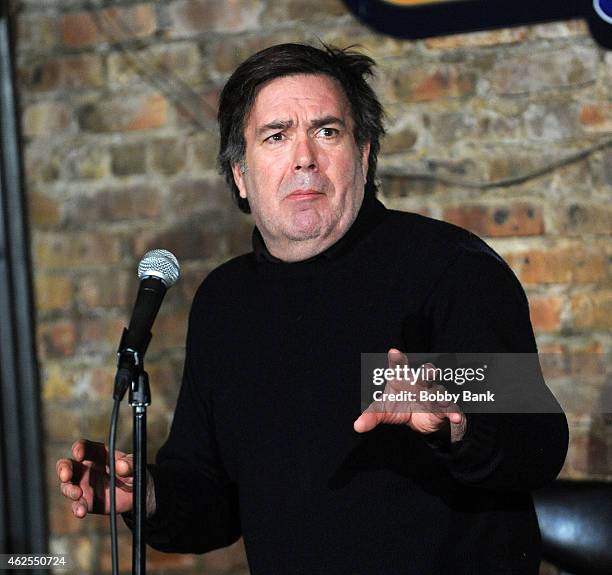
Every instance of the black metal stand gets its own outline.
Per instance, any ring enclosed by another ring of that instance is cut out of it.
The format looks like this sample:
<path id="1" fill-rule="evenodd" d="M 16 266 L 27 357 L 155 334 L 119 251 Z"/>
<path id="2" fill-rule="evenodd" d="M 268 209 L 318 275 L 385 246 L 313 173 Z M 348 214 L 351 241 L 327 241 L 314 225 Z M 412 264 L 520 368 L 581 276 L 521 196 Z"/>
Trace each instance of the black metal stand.
<path id="1" fill-rule="evenodd" d="M 133 410 L 133 440 L 134 462 L 134 508 L 133 555 L 133 575 L 144 575 L 146 568 L 146 550 L 144 534 L 146 515 L 146 490 L 147 486 L 146 461 L 146 441 L 147 437 L 146 418 L 146 409 L 151 400 L 148 374 L 143 370 L 138 373 L 129 395 L 129 402 Z"/>
<path id="2" fill-rule="evenodd" d="M 120 402 L 129 388 L 129 402 L 133 410 L 133 461 L 134 465 L 133 496 L 133 511 L 134 519 L 132 557 L 132 574 L 137 575 L 144 575 L 146 570 L 146 551 L 144 534 L 146 517 L 146 496 L 147 482 L 146 459 L 146 407 L 150 405 L 151 399 L 148 374 L 144 369 L 142 357 L 134 350 L 125 346 L 127 330 L 124 330 L 118 353 L 118 367 L 115 383 L 114 398 Z M 111 491 L 114 492 L 114 478 L 113 476 Z M 150 338 L 150 333 L 144 349 L 146 350 Z"/>

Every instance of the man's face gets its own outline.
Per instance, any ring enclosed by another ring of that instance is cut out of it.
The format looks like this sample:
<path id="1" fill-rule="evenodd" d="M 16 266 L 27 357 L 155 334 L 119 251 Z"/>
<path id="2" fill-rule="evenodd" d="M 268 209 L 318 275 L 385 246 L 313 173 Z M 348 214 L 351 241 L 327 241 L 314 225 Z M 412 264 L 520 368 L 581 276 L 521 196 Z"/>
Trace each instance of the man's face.
<path id="1" fill-rule="evenodd" d="M 360 151 L 353 136 L 353 123 L 349 104 L 339 84 L 326 75 L 294 75 L 273 80 L 263 85 L 256 98 L 245 127 L 246 154 L 243 169 L 238 164 L 233 166 L 233 174 L 241 196 L 248 199 L 255 222 L 272 254 L 282 259 L 293 260 L 315 255 L 342 237 L 354 220 L 363 200 L 369 144 Z"/>

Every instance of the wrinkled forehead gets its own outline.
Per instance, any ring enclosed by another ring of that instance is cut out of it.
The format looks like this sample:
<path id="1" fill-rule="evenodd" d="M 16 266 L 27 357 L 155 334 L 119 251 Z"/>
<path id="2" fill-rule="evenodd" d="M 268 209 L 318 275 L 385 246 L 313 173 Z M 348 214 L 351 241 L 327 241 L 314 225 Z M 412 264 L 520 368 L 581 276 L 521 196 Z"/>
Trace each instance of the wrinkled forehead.
<path id="1" fill-rule="evenodd" d="M 253 103 L 245 119 L 245 128 L 253 128 L 257 124 L 279 119 L 294 119 L 289 116 L 299 113 L 342 117 L 347 125 L 352 125 L 352 117 L 351 108 L 345 92 L 339 81 L 330 76 L 322 74 L 297 74 L 275 78 L 264 83 L 258 87 Z"/>

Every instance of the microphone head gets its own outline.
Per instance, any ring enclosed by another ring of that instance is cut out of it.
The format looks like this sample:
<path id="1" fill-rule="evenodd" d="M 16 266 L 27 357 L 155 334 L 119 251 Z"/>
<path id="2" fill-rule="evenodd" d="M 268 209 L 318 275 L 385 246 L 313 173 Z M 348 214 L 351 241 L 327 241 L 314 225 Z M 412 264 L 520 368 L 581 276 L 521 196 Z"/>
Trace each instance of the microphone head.
<path id="1" fill-rule="evenodd" d="M 175 284 L 179 277 L 180 273 L 180 267 L 177 258 L 169 251 L 162 249 L 155 249 L 146 253 L 143 257 L 138 266 L 138 275 L 140 280 L 149 277 L 158 277 L 165 285 L 168 288 Z"/>

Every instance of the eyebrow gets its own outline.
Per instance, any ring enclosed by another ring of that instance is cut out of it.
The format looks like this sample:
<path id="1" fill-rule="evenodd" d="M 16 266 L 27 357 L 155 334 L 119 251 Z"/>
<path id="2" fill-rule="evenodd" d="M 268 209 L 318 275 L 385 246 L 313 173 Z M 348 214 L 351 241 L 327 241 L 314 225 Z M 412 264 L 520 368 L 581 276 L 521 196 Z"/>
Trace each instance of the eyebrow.
<path id="1" fill-rule="evenodd" d="M 340 127 L 345 127 L 345 122 L 339 118 L 331 115 L 328 115 L 321 118 L 315 119 L 311 121 L 311 126 L 316 128 L 331 124 L 336 124 L 342 126 Z"/>
<path id="2" fill-rule="evenodd" d="M 258 137 L 265 133 L 272 130 L 284 130 L 293 127 L 294 123 L 293 120 L 285 120 L 277 119 L 279 120 L 274 120 L 258 128 L 256 132 Z M 311 127 L 318 128 L 326 125 L 335 124 L 345 127 L 345 122 L 336 116 L 331 115 L 327 115 L 320 118 L 316 118 L 311 121 Z"/>

